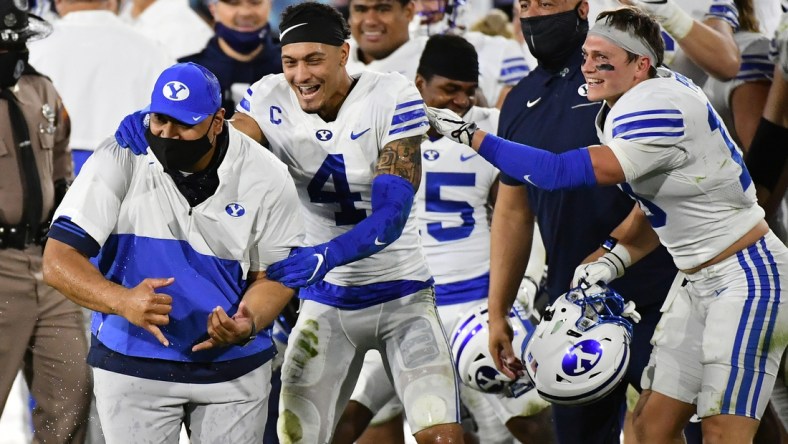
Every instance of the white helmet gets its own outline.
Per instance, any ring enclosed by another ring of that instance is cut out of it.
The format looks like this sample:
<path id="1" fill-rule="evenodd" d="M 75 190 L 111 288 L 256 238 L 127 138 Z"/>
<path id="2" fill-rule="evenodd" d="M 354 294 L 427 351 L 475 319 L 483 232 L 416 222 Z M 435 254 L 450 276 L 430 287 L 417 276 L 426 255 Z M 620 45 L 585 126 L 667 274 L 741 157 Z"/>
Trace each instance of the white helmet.
<path id="1" fill-rule="evenodd" d="M 474 389 L 488 393 L 501 393 L 509 397 L 518 397 L 533 388 L 533 384 L 526 375 L 516 380 L 511 379 L 497 370 L 489 350 L 489 334 L 487 301 L 476 306 L 459 319 L 451 336 L 451 347 L 455 365 L 462 383 Z M 513 347 L 516 353 L 521 353 L 535 328 L 528 319 L 525 309 L 516 301 L 509 314 L 509 318 L 514 332 Z"/>
<path id="2" fill-rule="evenodd" d="M 594 285 L 587 289 L 575 288 L 558 298 L 546 311 L 523 355 L 523 362 L 541 397 L 548 401 L 559 404 L 585 404 L 603 397 L 615 388 L 624 376 L 629 362 L 632 325 L 623 315 L 630 316 L 637 321 L 639 317 L 634 310 L 634 303 L 625 303 L 621 296 L 611 289 Z"/>

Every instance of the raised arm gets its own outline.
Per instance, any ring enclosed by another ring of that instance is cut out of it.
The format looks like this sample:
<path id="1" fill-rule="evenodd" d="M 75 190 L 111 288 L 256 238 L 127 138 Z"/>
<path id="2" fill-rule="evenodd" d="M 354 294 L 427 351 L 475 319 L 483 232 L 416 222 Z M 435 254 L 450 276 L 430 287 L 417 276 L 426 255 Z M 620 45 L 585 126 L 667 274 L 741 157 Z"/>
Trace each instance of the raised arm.
<path id="1" fill-rule="evenodd" d="M 511 177 L 547 190 L 567 189 L 596 186 L 612 185 L 625 182 L 625 176 L 621 164 L 608 146 L 600 145 L 585 147 L 557 154 L 537 148 L 505 140 L 477 128 L 475 123 L 463 121 L 456 113 L 446 109 L 428 108 L 427 112 L 431 125 L 443 135 L 471 147 L 492 164 Z"/>

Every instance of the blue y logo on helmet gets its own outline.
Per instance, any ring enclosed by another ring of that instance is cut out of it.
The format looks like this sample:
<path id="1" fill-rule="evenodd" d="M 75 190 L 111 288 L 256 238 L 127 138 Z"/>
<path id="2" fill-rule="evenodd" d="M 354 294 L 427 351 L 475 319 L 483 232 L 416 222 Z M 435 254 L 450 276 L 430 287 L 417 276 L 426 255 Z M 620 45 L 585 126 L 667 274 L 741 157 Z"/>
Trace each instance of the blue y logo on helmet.
<path id="1" fill-rule="evenodd" d="M 580 342 L 570 348 L 563 358 L 562 365 L 562 370 L 567 374 L 571 376 L 579 376 L 592 370 L 601 359 L 603 352 L 603 347 L 599 342 L 593 339 L 589 339 Z"/>
<path id="2" fill-rule="evenodd" d="M 245 210 L 240 204 L 236 203 L 231 203 L 226 206 L 225 211 L 232 217 L 240 217 L 244 215 L 245 214 Z"/>
<path id="3" fill-rule="evenodd" d="M 497 370 L 487 365 L 483 365 L 478 368 L 474 377 L 477 385 L 488 393 L 494 393 L 502 391 L 504 387 L 504 382 L 495 378 L 500 374 Z"/>

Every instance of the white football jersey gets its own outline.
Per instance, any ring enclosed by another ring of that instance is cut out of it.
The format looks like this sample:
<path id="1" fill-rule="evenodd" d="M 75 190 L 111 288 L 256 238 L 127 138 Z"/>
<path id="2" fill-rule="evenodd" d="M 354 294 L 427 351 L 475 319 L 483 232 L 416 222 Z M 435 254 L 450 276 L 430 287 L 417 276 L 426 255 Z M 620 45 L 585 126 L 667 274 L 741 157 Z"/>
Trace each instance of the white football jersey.
<path id="1" fill-rule="evenodd" d="M 742 61 L 740 69 L 735 78 L 728 81 L 721 81 L 710 77 L 705 84 L 703 89 L 713 107 L 718 113 L 735 140 L 739 140 L 735 129 L 730 99 L 734 90 L 744 84 L 754 82 L 771 82 L 774 70 L 774 64 L 769 58 L 769 40 L 764 34 L 740 31 L 734 34 L 734 38 L 740 50 Z"/>
<path id="2" fill-rule="evenodd" d="M 625 93 L 610 110 L 606 105 L 601 109 L 596 122 L 600 142 L 610 147 L 622 166 L 627 182 L 619 186 L 638 202 L 679 269 L 690 269 L 712 259 L 752 229 L 764 216 L 763 210 L 757 205 L 754 186 L 742 159 L 741 152 L 731 139 L 725 126 L 701 90 L 683 75 L 661 68 L 659 77 L 643 81 Z"/>
<path id="3" fill-rule="evenodd" d="M 307 244 L 313 245 L 326 242 L 348 231 L 371 212 L 371 186 L 380 151 L 388 143 L 395 140 L 425 134 L 429 125 L 423 105 L 423 101 L 413 83 L 397 73 L 364 72 L 355 76 L 358 80 L 343 104 L 335 122 L 325 122 L 316 114 L 307 113 L 302 110 L 294 93 L 282 74 L 266 76 L 250 87 L 237 109 L 255 119 L 265 136 L 273 153 L 287 165 L 296 185 L 304 210 Z M 401 280 L 428 281 L 430 276 L 421 248 L 415 213 L 413 208 L 401 237 L 381 251 L 367 258 L 333 269 L 324 279 L 328 283 L 345 287 Z"/>
<path id="4" fill-rule="evenodd" d="M 353 75 L 365 71 L 370 71 L 384 73 L 389 73 L 394 72 L 402 74 L 406 79 L 414 82 L 421 55 L 428 39 L 427 37 L 412 37 L 405 43 L 384 59 L 375 60 L 367 64 L 362 61 L 359 56 L 359 47 L 357 42 L 352 38 L 348 40 L 350 47 L 350 51 L 346 68 L 349 74 Z"/>
<path id="5" fill-rule="evenodd" d="M 498 170 L 469 147 L 442 137 L 434 141 L 426 140 L 422 143 L 422 183 L 417 195 L 417 205 L 422 242 L 427 260 L 437 285 L 467 280 L 488 273 L 490 268 L 490 234 L 487 205 L 490 191 L 498 175 Z M 499 109 L 473 107 L 463 118 L 475 122 L 481 129 L 495 134 L 498 125 Z"/>
<path id="6" fill-rule="evenodd" d="M 514 86 L 524 77 L 528 75 L 531 69 L 527 63 L 526 59 L 516 41 L 499 36 L 489 36 L 479 32 L 467 31 L 461 35 L 476 48 L 479 64 L 479 85 L 490 107 L 495 107 L 502 89 L 507 86 Z"/>

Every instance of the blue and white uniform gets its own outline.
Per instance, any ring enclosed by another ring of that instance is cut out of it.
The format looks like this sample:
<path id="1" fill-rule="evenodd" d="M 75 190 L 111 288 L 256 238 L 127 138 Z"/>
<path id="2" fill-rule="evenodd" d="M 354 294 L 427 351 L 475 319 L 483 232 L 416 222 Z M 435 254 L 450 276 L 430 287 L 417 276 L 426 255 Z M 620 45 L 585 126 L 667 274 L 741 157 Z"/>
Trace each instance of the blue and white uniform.
<path id="1" fill-rule="evenodd" d="M 386 73 L 396 72 L 402 74 L 407 80 L 414 81 L 420 58 L 428 39 L 427 37 L 422 36 L 411 38 L 386 57 L 379 60 L 374 60 L 367 64 L 361 58 L 360 49 L 357 42 L 352 38 L 348 40 L 350 46 L 350 50 L 347 65 L 347 70 L 351 75 L 359 73 L 363 71 L 370 71 Z"/>
<path id="2" fill-rule="evenodd" d="M 275 351 L 267 328 L 245 347 L 232 346 L 192 352 L 192 346 L 207 339 L 206 320 L 217 305 L 233 316 L 246 289 L 248 273 L 264 271 L 269 265 L 288 256 L 290 249 L 303 243 L 303 225 L 295 188 L 284 164 L 246 136 L 227 125 L 218 138 L 227 141 L 224 157 L 217 168 L 218 189 L 199 204 L 192 207 L 154 154 L 136 155 L 107 138 L 90 158 L 58 208 L 50 235 L 91 257 L 101 247 L 93 262 L 107 279 L 131 289 L 148 277 L 175 278 L 172 284 L 158 291 L 173 297 L 169 323 L 159 328 L 171 344 L 165 348 L 153 335 L 116 314 L 94 313 L 91 329 L 93 339 L 87 362 L 94 367 L 95 389 L 105 434 L 113 440 L 123 440 L 131 429 L 138 431 L 137 439 L 177 440 L 185 403 L 200 403 L 195 415 L 217 418 L 228 425 L 238 425 L 233 430 L 192 424 L 196 438 L 210 442 L 225 438 L 237 442 L 259 442 L 265 422 L 271 360 Z M 147 421 L 152 427 L 140 431 L 137 421 Z M 157 401 L 171 408 L 149 409 Z M 122 408 L 115 404 L 123 398 Z"/>
<path id="3" fill-rule="evenodd" d="M 628 91 L 611 108 L 603 107 L 596 122 L 600 142 L 610 147 L 623 169 L 627 181 L 619 186 L 638 202 L 679 269 L 693 269 L 719 255 L 763 220 L 764 211 L 757 205 L 752 181 L 742 161 L 740 150 L 731 140 L 726 128 L 700 89 L 684 76 L 660 68 L 658 78 L 645 80 Z M 760 418 L 766 406 L 784 348 L 772 342 L 788 334 L 788 314 L 782 292 L 788 273 L 788 249 L 770 232 L 760 240 L 720 262 L 677 280 L 663 307 L 663 316 L 652 340 L 654 347 L 648 367 L 643 373 L 643 386 L 684 402 L 696 404 L 701 418 L 717 414 L 730 414 Z"/>
<path id="4" fill-rule="evenodd" d="M 378 253 L 331 270 L 322 281 L 301 290 L 299 297 L 304 300 L 297 323 L 291 334 L 282 370 L 282 392 L 279 423 L 280 440 L 295 439 L 292 434 L 297 423 L 304 442 L 328 442 L 356 382 L 365 352 L 372 349 L 380 350 L 408 416 L 413 433 L 434 425 L 458 422 L 457 382 L 451 362 L 450 352 L 434 306 L 433 281 L 422 252 L 415 213 L 412 208 L 401 236 Z M 381 150 L 392 141 L 426 134 L 428 124 L 421 97 L 412 82 L 396 72 L 387 74 L 366 71 L 354 76 L 355 84 L 341 106 L 336 120 L 327 123 L 317 114 L 304 112 L 284 75 L 266 76 L 250 88 L 237 110 L 250 116 L 256 121 L 269 143 L 271 151 L 287 164 L 296 184 L 306 221 L 308 245 L 324 243 L 350 230 L 370 214 L 372 182 Z"/>
<path id="5" fill-rule="evenodd" d="M 422 184 L 417 194 L 416 206 L 424 250 L 435 280 L 436 304 L 447 335 L 453 331 L 455 323 L 481 302 L 486 301 L 489 284 L 490 256 L 490 236 L 488 207 L 491 192 L 499 174 L 498 170 L 469 147 L 442 137 L 438 139 L 422 141 Z M 512 417 L 535 415 L 548 405 L 534 390 L 515 398 L 504 398 L 494 394 L 485 394 L 461 385 L 460 395 L 463 402 L 473 416 L 478 428 L 477 434 L 487 443 L 510 443 L 513 439 L 505 425 Z M 364 366 L 351 399 L 360 403 L 375 413 L 373 424 L 385 421 L 402 411 L 393 388 L 387 381 L 385 369 L 378 353 L 372 352 L 365 357 Z M 492 108 L 472 107 L 464 117 L 473 121 L 483 130 L 495 133 L 498 125 L 499 110 Z"/>
<path id="6" fill-rule="evenodd" d="M 704 85 L 703 89 L 714 109 L 718 112 L 730 134 L 736 142 L 740 143 L 735 127 L 731 101 L 732 94 L 738 87 L 748 83 L 771 83 L 774 70 L 774 63 L 769 58 L 769 39 L 761 33 L 739 31 L 734 34 L 734 38 L 740 50 L 742 61 L 740 69 L 735 78 L 728 81 L 721 81 L 714 78 L 709 78 Z"/>

